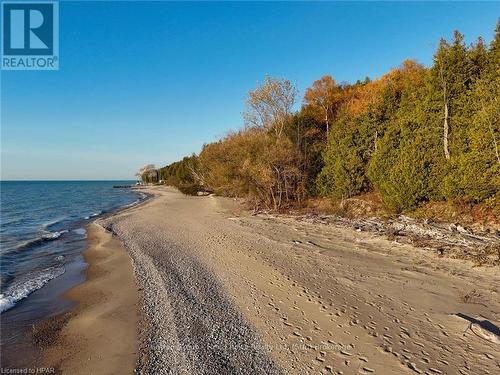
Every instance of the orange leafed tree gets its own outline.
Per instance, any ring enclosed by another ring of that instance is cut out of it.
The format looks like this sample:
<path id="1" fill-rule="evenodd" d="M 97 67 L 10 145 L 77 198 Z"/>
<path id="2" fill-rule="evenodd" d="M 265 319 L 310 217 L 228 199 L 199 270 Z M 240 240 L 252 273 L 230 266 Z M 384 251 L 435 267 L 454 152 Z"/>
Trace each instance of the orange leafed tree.
<path id="1" fill-rule="evenodd" d="M 344 102 L 344 109 L 351 115 L 355 116 L 367 110 L 369 106 L 381 98 L 382 93 L 389 84 L 394 85 L 396 90 L 401 90 L 409 85 L 413 85 L 422 81 L 425 68 L 421 65 L 412 60 L 406 60 L 398 67 L 393 69 L 378 79 L 364 83 L 347 86 L 343 88 Z"/>
<path id="2" fill-rule="evenodd" d="M 344 93 L 345 97 L 344 108 L 348 113 L 355 116 L 363 112 L 367 109 L 370 104 L 374 103 L 381 93 L 384 86 L 384 82 L 383 79 L 379 79 L 363 84 L 349 86 L 345 88 L 345 92 Z"/>
<path id="3" fill-rule="evenodd" d="M 306 90 L 304 97 L 304 104 L 309 107 L 316 116 L 319 122 L 324 122 L 326 126 L 326 132 L 328 133 L 331 124 L 340 110 L 343 99 L 342 87 L 338 85 L 332 77 L 328 75 L 326 75 L 315 81 L 311 87 Z"/>

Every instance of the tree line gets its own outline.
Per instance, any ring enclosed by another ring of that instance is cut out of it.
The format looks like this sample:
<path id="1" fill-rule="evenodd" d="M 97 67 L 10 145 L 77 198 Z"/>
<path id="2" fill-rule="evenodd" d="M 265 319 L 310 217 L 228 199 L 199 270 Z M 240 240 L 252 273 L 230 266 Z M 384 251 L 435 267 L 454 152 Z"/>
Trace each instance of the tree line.
<path id="1" fill-rule="evenodd" d="M 309 198 L 324 197 L 343 199 L 370 192 L 378 194 L 387 208 L 395 212 L 411 210 L 430 201 L 454 200 L 472 203 L 497 204 L 500 192 L 500 106 L 498 102 L 500 90 L 500 22 L 493 41 L 487 46 L 481 38 L 467 46 L 461 33 L 455 32 L 452 41 L 441 39 L 431 67 L 425 67 L 409 59 L 376 80 L 364 79 L 352 84 L 342 83 L 327 75 L 314 82 L 305 92 L 300 110 L 293 112 L 297 97 L 297 89 L 286 79 L 267 77 L 261 85 L 249 92 L 244 115 L 245 126 L 213 143 L 205 144 L 198 155 L 192 155 L 159 169 L 159 178 L 190 194 L 201 189 L 228 196 L 245 197 L 257 207 L 277 209 L 303 203 Z"/>

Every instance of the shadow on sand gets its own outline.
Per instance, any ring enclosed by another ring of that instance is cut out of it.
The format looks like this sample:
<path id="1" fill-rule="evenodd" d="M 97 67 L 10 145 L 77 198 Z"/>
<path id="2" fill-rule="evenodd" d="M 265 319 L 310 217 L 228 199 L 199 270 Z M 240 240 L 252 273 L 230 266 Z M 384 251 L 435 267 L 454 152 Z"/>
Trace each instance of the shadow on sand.
<path id="1" fill-rule="evenodd" d="M 496 337 L 500 339 L 500 328 L 491 322 L 487 320 L 479 320 L 469 316 L 462 313 L 456 313 L 455 315 L 463 319 L 468 321 L 472 324 L 474 324 L 478 326 L 482 329 L 492 334 L 498 336 Z"/>

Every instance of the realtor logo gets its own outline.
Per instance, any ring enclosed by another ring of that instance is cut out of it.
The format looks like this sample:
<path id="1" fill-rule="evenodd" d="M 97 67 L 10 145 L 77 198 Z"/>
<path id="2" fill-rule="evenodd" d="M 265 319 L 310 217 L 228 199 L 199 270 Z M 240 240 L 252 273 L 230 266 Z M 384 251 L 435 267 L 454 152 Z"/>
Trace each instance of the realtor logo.
<path id="1" fill-rule="evenodd" d="M 41 0 L 39 1 L 5 1 L 1 3 L 2 34 L 1 39 L 2 46 L 1 67 L 5 70 L 57 70 L 59 66 L 59 45 L 58 2 L 54 1 Z"/>

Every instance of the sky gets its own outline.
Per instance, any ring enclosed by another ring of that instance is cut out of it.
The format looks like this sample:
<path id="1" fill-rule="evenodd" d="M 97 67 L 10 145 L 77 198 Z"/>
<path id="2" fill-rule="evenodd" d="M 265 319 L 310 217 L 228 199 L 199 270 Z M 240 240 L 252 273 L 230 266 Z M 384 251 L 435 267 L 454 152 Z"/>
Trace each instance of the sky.
<path id="1" fill-rule="evenodd" d="M 299 90 L 297 109 L 306 88 L 323 75 L 330 74 L 339 82 L 353 82 L 366 76 L 377 78 L 409 57 L 429 66 L 440 37 L 451 38 L 454 29 L 459 29 L 470 43 L 480 36 L 491 42 L 500 12 L 500 3 L 444 3 L 347 2 L 333 3 L 223 3 L 113 2 L 109 1 L 89 2 L 61 1 L 60 6 L 60 67 L 58 71 L 1 71 L 1 179 L 131 179 L 143 164 L 152 163 L 159 167 L 201 150 L 202 144 L 212 142 L 243 125 L 242 114 L 247 93 L 268 75 L 289 79 Z"/>

